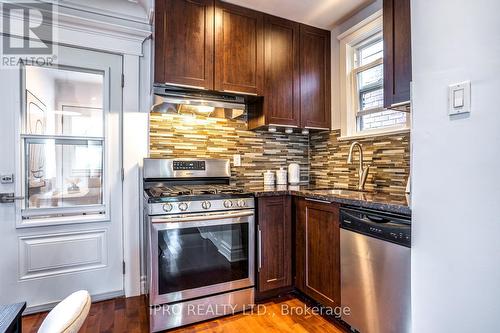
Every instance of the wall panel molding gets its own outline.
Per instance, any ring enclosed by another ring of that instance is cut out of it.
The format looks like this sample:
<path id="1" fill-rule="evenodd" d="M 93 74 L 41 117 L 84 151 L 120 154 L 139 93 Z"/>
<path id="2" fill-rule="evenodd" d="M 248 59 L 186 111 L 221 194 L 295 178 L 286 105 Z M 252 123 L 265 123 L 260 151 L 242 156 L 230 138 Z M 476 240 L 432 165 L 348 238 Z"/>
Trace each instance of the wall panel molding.
<path id="1" fill-rule="evenodd" d="M 88 270 L 103 268 L 107 266 L 107 232 L 104 228 L 103 230 L 93 230 L 78 232 L 47 234 L 19 237 L 19 279 L 23 280 L 48 277 L 53 275 L 68 274 Z"/>

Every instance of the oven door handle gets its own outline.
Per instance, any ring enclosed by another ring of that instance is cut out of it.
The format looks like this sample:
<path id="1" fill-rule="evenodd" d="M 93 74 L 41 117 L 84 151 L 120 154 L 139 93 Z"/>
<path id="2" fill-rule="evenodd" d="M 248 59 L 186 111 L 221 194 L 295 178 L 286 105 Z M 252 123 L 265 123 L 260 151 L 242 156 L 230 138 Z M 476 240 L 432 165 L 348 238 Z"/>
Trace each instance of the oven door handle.
<path id="1" fill-rule="evenodd" d="M 244 211 L 240 211 L 232 213 L 205 214 L 192 216 L 180 216 L 168 217 L 164 216 L 160 217 L 152 217 L 151 222 L 155 224 L 158 223 L 177 223 L 203 221 L 210 221 L 217 220 L 238 218 L 250 216 L 254 215 L 254 210 L 246 210 Z"/>

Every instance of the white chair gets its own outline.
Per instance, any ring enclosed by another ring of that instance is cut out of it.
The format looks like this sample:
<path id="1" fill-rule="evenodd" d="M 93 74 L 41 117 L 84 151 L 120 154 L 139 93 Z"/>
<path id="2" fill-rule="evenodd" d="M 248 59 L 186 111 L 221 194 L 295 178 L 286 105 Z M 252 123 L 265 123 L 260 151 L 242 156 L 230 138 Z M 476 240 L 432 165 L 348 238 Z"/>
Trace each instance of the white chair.
<path id="1" fill-rule="evenodd" d="M 63 300 L 52 309 L 44 320 L 37 333 L 77 333 L 83 324 L 89 312 L 91 304 L 91 299 L 89 293 L 85 290 L 82 290 L 75 292 Z"/>

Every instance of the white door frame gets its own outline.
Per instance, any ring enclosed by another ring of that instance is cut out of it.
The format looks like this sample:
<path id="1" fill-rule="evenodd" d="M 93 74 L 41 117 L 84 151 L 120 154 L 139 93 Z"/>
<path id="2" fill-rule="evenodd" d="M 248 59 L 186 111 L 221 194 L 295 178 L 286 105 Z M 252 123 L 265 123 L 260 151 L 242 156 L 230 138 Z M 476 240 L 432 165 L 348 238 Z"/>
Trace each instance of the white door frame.
<path id="1" fill-rule="evenodd" d="M 59 44 L 76 47 L 89 46 L 94 50 L 115 53 L 123 56 L 123 64 L 124 84 L 122 94 L 122 146 L 127 147 L 122 154 L 123 180 L 123 253 L 125 265 L 124 285 L 125 297 L 138 296 L 141 292 L 140 261 L 140 224 L 142 220 L 142 198 L 140 168 L 142 164 L 142 158 L 148 155 L 148 113 L 151 102 L 151 62 L 150 48 L 148 39 L 151 35 L 152 27 L 148 23 L 115 18 L 85 11 L 81 11 L 76 16 L 74 10 L 66 12 L 61 8 L 58 14 L 58 21 L 54 23 Z M 15 31 L 11 34 L 22 36 L 22 31 Z"/>

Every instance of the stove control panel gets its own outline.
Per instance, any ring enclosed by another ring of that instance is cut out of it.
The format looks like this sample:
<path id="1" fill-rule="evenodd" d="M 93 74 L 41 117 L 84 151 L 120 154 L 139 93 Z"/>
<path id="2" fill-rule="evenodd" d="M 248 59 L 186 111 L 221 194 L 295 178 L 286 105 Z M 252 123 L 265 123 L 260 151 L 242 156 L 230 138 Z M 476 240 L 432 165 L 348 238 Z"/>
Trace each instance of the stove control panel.
<path id="1" fill-rule="evenodd" d="M 244 197 L 242 198 L 226 199 L 204 200 L 183 201 L 181 202 L 153 203 L 147 204 L 148 215 L 161 215 L 184 214 L 204 212 L 236 210 L 249 209 L 253 209 L 255 206 L 254 197 Z"/>
<path id="2" fill-rule="evenodd" d="M 175 171 L 192 170 L 199 171 L 203 171 L 207 168 L 206 167 L 205 161 L 173 161 L 173 170 Z"/>

